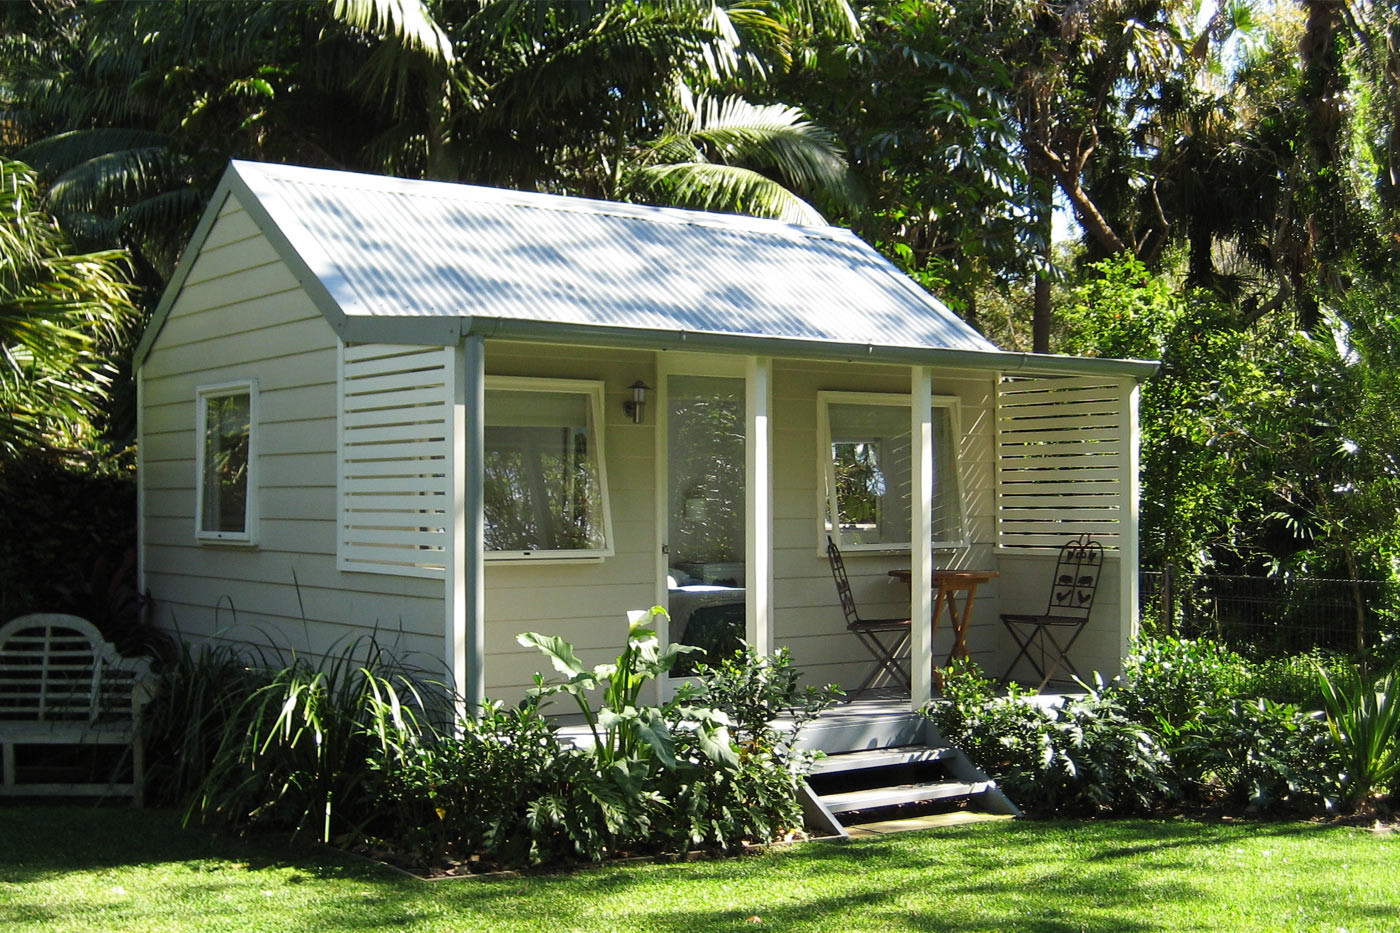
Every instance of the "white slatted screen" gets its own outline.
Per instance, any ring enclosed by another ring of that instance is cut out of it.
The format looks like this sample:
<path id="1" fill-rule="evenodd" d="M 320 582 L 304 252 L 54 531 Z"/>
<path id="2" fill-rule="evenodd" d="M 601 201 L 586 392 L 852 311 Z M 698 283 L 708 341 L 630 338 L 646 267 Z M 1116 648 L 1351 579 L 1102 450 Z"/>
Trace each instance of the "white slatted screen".
<path id="1" fill-rule="evenodd" d="M 1119 547 L 1130 492 L 1125 481 L 1131 439 L 1127 425 L 1131 387 L 1111 378 L 1038 376 L 1034 377 L 1003 377 L 998 386 L 997 450 L 998 454 L 997 512 L 999 545 L 1017 548 L 1058 548 L 1069 538 L 1088 532 L 1107 549 Z"/>
<path id="2" fill-rule="evenodd" d="M 340 387 L 340 462 L 338 563 L 341 569 L 442 578 L 448 549 L 450 450 L 453 405 L 452 348 L 369 344 L 343 345 Z"/>

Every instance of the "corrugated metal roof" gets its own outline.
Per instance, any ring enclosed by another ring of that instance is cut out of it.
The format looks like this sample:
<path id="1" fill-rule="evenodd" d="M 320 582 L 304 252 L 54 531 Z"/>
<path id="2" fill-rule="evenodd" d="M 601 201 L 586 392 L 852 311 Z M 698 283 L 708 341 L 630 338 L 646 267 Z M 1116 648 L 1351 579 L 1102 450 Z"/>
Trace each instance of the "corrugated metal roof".
<path id="1" fill-rule="evenodd" d="M 234 162 L 230 170 L 257 201 L 257 206 L 348 318 L 491 318 L 580 327 L 764 337 L 886 347 L 996 351 L 995 347 L 848 230 L 834 227 L 801 227 L 752 218 L 269 164 Z"/>

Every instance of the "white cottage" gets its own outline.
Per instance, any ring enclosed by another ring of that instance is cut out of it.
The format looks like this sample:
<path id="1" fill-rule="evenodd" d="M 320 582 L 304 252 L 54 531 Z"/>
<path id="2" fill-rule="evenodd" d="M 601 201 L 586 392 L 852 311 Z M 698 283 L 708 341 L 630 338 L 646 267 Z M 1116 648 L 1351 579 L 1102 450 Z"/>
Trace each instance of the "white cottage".
<path id="1" fill-rule="evenodd" d="M 421 666 L 445 672 L 466 697 L 519 698 L 543 659 L 514 640 L 524 630 L 561 635 L 594 661 L 614 656 L 625 636 L 624 611 L 661 603 L 674 615 L 668 638 L 721 647 L 740 635 L 764 651 L 785 645 L 813 682 L 859 683 L 871 664 L 843 618 L 825 551 L 828 535 L 839 541 L 861 614 L 929 619 L 932 593 L 889 576 L 901 568 L 924 580 L 938 567 L 997 571 L 978 591 L 966 643 L 974 659 L 999 675 L 1017 651 L 997 615 L 1043 608 L 1059 544 L 1086 531 L 1107 549 L 1098 601 L 1072 656 L 1078 669 L 1115 672 L 1135 625 L 1137 578 L 1137 396 L 1151 363 L 1001 352 L 848 231 L 706 213 L 236 161 L 222 180 L 138 349 L 141 570 L 160 619 L 188 636 L 245 637 L 258 631 L 313 654 L 371 629 Z M 947 656 L 949 631 L 912 626 L 912 702 L 930 695 L 930 659 Z"/>

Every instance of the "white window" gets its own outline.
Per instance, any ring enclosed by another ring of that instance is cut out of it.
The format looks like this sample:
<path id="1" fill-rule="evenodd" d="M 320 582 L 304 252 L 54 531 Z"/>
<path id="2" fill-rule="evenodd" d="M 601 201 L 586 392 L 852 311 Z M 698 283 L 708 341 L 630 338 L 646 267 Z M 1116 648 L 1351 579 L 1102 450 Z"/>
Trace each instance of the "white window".
<path id="1" fill-rule="evenodd" d="M 846 392 L 820 392 L 819 419 L 823 440 L 819 452 L 824 500 L 822 547 L 829 534 L 844 551 L 908 551 L 911 542 L 912 448 L 909 397 L 904 395 Z M 936 395 L 932 406 L 934 489 L 932 518 L 934 547 L 966 546 L 962 500 L 957 461 L 958 399 Z"/>
<path id="2" fill-rule="evenodd" d="M 592 381 L 487 377 L 485 391 L 484 499 L 485 547 L 488 557 L 498 560 L 542 558 L 601 557 L 613 554 L 602 436 L 603 383 Z"/>
<path id="3" fill-rule="evenodd" d="M 198 540 L 252 544 L 255 539 L 256 510 L 257 418 L 257 382 L 249 380 L 199 387 L 196 392 L 196 460 L 197 482 L 196 509 L 196 536 Z"/>

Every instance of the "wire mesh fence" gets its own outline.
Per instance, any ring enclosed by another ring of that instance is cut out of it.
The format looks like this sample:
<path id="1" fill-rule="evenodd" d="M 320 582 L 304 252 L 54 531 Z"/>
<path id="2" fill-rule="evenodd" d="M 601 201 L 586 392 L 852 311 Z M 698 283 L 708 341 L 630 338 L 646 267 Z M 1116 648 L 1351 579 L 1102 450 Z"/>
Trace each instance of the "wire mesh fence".
<path id="1" fill-rule="evenodd" d="M 1182 637 L 1209 637 L 1251 656 L 1290 654 L 1319 649 L 1357 655 L 1373 650 L 1381 639 L 1396 631 L 1400 610 L 1400 585 L 1391 581 L 1256 577 L 1181 573 L 1169 565 L 1161 571 L 1142 572 L 1140 590 L 1140 616 L 1144 632 Z"/>

